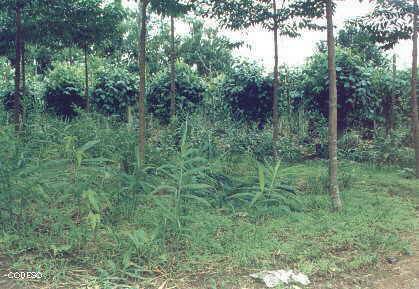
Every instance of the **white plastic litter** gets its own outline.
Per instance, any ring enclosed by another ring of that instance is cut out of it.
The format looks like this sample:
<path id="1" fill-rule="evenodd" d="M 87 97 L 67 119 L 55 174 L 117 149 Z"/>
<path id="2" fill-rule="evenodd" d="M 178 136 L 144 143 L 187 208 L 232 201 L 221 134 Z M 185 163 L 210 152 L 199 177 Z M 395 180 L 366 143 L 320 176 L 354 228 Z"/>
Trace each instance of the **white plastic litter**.
<path id="1" fill-rule="evenodd" d="M 311 283 L 310 282 L 309 278 L 305 275 L 299 272 L 295 272 L 292 270 L 278 270 L 274 271 L 264 271 L 250 275 L 250 277 L 263 281 L 268 288 L 273 288 L 280 284 L 300 284 L 305 286 Z"/>

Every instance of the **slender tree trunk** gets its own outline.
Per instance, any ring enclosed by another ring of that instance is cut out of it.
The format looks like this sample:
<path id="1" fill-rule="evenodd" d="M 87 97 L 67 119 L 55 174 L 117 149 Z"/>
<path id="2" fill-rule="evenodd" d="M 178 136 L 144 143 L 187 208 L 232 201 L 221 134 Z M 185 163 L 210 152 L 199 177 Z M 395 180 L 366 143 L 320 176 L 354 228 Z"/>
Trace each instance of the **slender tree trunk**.
<path id="1" fill-rule="evenodd" d="M 145 100 L 145 96 L 146 66 L 145 68 L 146 62 L 146 38 L 147 10 L 148 0 L 138 0 L 138 15 L 139 37 L 139 51 L 138 55 L 139 73 L 140 73 L 138 101 L 139 105 L 139 141 L 138 152 L 139 160 L 140 164 L 143 164 L 145 159 Z"/>
<path id="2" fill-rule="evenodd" d="M 392 74 L 393 80 L 393 92 L 390 98 L 390 114 L 389 119 L 390 123 L 389 124 L 389 128 L 390 132 L 394 129 L 395 123 L 394 107 L 396 99 L 396 86 L 395 84 L 397 76 L 396 74 L 397 72 L 397 59 L 395 54 L 394 53 L 393 58 Z"/>
<path id="3" fill-rule="evenodd" d="M 73 47 L 71 45 L 69 48 L 69 62 L 72 66 L 74 63 Z"/>
<path id="4" fill-rule="evenodd" d="M 23 110 L 21 100 L 21 63 L 22 59 L 21 54 L 22 51 L 21 46 L 22 35 L 21 20 L 21 7 L 18 5 L 16 5 L 15 10 L 16 31 L 15 46 L 15 90 L 13 98 L 13 102 L 14 112 L 13 119 L 15 126 L 16 131 L 21 131 L 23 122 L 22 115 Z"/>
<path id="5" fill-rule="evenodd" d="M 275 59 L 274 70 L 273 97 L 272 107 L 273 117 L 273 137 L 274 151 L 276 154 L 276 150 L 275 146 L 277 141 L 278 135 L 278 98 L 279 76 L 279 72 L 278 65 L 279 67 L 278 52 L 278 22 L 275 18 L 274 23 L 274 51 L 275 49 L 274 57 Z M 273 11 L 276 18 L 277 10 L 276 0 L 273 0 Z"/>
<path id="6" fill-rule="evenodd" d="M 337 178 L 337 167 L 338 163 L 337 158 L 337 94 L 336 79 L 335 56 L 335 47 L 333 31 L 333 19 L 332 0 L 328 0 L 326 6 L 327 30 L 328 60 L 329 84 L 329 185 L 329 189 L 332 201 L 333 209 L 337 211 L 341 210 L 342 208 Z"/>
<path id="7" fill-rule="evenodd" d="M 396 56 L 394 53 L 392 62 L 392 92 L 385 96 L 385 102 L 383 108 L 384 115 L 385 121 L 385 128 L 386 136 L 388 136 L 392 130 L 394 126 L 394 114 L 393 110 L 395 94 L 396 88 L 395 84 L 396 78 Z"/>
<path id="8" fill-rule="evenodd" d="M 21 40 L 21 90 L 23 94 L 25 94 L 26 88 L 26 79 L 25 62 L 25 42 L 23 38 Z"/>
<path id="9" fill-rule="evenodd" d="M 86 111 L 90 111 L 90 107 L 89 90 L 89 85 L 88 66 L 88 48 L 86 43 L 84 46 L 84 59 L 85 77 L 85 86 L 84 93 L 86 104 Z"/>
<path id="10" fill-rule="evenodd" d="M 417 34 L 418 16 L 417 18 L 418 1 L 414 0 L 414 4 L 413 27 L 413 41 L 412 64 L 411 90 L 412 115 L 412 123 L 414 144 L 415 148 L 416 166 L 416 178 L 419 179 L 419 119 L 418 112 L 417 93 L 416 89 L 417 89 L 417 46 L 418 46 L 417 39 L 418 38 Z"/>
<path id="11" fill-rule="evenodd" d="M 175 65 L 176 59 L 175 36 L 175 21 L 174 16 L 171 16 L 171 59 L 170 63 L 171 69 L 171 89 L 170 87 L 171 92 L 170 113 L 170 114 L 172 118 L 175 116 L 176 112 L 176 69 Z"/>

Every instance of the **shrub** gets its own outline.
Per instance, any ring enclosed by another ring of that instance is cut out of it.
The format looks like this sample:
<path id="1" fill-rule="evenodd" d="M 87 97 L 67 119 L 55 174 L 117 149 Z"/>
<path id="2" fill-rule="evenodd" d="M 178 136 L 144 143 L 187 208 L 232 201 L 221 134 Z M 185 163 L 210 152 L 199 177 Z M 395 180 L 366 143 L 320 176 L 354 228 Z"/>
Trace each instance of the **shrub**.
<path id="1" fill-rule="evenodd" d="M 257 121 L 263 123 L 271 116 L 272 106 L 272 79 L 263 75 L 262 68 L 252 63 L 241 63 L 235 65 L 231 71 L 226 76 L 224 80 L 221 84 L 222 90 L 226 103 L 229 107 L 234 118 L 237 119 L 243 119 L 249 121 Z"/>
<path id="2" fill-rule="evenodd" d="M 384 122 L 386 118 L 390 117 L 391 109 L 393 110 L 393 117 L 395 121 L 402 122 L 409 121 L 405 118 L 410 114 L 410 73 L 407 71 L 397 71 L 395 78 L 392 73 L 387 67 L 373 70 L 371 84 L 374 95 L 380 100 L 380 105 L 376 115 L 376 119 Z M 393 106 L 391 107 L 390 96 L 392 97 Z"/>
<path id="3" fill-rule="evenodd" d="M 372 93 L 370 78 L 370 73 L 362 61 L 361 57 L 353 53 L 347 49 L 337 49 L 336 60 L 337 83 L 338 99 L 338 128 L 341 133 L 347 128 L 359 125 L 363 127 L 370 127 L 377 114 L 376 113 L 380 105 L 380 100 Z M 304 77 L 302 81 L 304 92 L 300 103 L 305 103 L 309 110 L 320 112 L 324 117 L 328 118 L 328 78 L 327 53 L 320 53 L 313 56 L 303 71 Z"/>
<path id="4" fill-rule="evenodd" d="M 377 131 L 373 139 L 363 139 L 360 135 L 355 132 L 350 132 L 340 139 L 338 145 L 341 148 L 340 153 L 342 158 L 362 162 L 366 162 L 383 165 L 413 166 L 414 154 L 413 149 L 409 147 L 411 143 L 411 135 L 409 129 L 404 128 L 393 130 L 387 137 L 383 131 Z"/>
<path id="5" fill-rule="evenodd" d="M 177 111 L 185 111 L 190 112 L 194 110 L 198 104 L 202 102 L 204 92 L 206 87 L 204 81 L 187 64 L 181 63 L 176 63 L 176 107 Z M 170 85 L 171 87 L 170 72 L 168 68 L 155 75 L 147 89 L 146 95 L 148 107 L 148 111 L 164 122 L 168 121 L 170 117 Z"/>
<path id="6" fill-rule="evenodd" d="M 125 69 L 121 68 L 109 67 L 100 71 L 99 74 L 96 85 L 92 94 L 92 103 L 96 108 L 99 111 L 107 115 L 114 115 L 125 116 L 128 106 L 132 106 L 135 104 L 138 87 L 137 86 L 138 81 L 136 77 Z"/>
<path id="7" fill-rule="evenodd" d="M 71 65 L 62 62 L 54 64 L 54 69 L 50 71 L 46 78 L 46 88 L 44 98 L 46 109 L 54 112 L 59 116 L 70 118 L 74 117 L 77 114 L 74 107 L 79 107 L 84 108 L 86 104 L 86 101 L 83 95 L 83 70 L 81 66 Z"/>
<path id="8" fill-rule="evenodd" d="M 1 77 L 0 86 L 0 95 L 4 95 L 13 88 L 13 80 L 14 80 L 12 67 L 10 66 L 9 62 L 6 58 L 0 57 L 0 73 Z"/>
<path id="9" fill-rule="evenodd" d="M 25 111 L 32 111 L 39 110 L 42 104 L 41 103 L 40 99 L 36 97 L 35 93 L 31 91 L 27 91 L 23 96 L 21 100 Z M 3 105 L 6 111 L 7 109 L 8 111 L 13 109 L 13 101 L 14 91 L 9 91 L 1 97 L 3 97 Z"/>

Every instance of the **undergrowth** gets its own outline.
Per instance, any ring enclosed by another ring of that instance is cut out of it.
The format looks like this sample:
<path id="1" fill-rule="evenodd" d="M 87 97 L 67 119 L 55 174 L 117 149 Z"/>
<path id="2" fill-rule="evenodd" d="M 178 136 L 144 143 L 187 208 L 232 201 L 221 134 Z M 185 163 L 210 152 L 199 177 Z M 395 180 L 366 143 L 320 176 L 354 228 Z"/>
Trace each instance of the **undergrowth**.
<path id="1" fill-rule="evenodd" d="M 419 183 L 405 177 L 400 169 L 380 169 L 347 161 L 341 163 L 339 179 L 345 209 L 339 214 L 331 214 L 327 186 L 327 163 L 321 160 L 300 162 L 295 164 L 259 158 L 248 152 L 241 155 L 222 153 L 215 140 L 199 141 L 196 121 L 183 121 L 176 129 L 152 126 L 148 130 L 147 165 L 139 166 L 135 153 L 136 137 L 135 128 L 107 117 L 83 115 L 70 122 L 61 121 L 46 115 L 37 115 L 26 127 L 26 132 L 18 139 L 8 125 L 0 128 L 0 221 L 1 225 L 0 246 L 3 252 L 11 257 L 13 269 L 41 271 L 45 277 L 44 281 L 52 286 L 79 286 L 80 282 L 107 288 L 142 286 L 153 287 L 155 278 L 177 278 L 184 275 L 193 280 L 196 273 L 246 272 L 257 269 L 296 268 L 310 275 L 328 276 L 369 267 L 379 262 L 390 252 L 408 252 L 410 246 L 400 238 L 400 232 L 412 230 L 419 191 Z"/>

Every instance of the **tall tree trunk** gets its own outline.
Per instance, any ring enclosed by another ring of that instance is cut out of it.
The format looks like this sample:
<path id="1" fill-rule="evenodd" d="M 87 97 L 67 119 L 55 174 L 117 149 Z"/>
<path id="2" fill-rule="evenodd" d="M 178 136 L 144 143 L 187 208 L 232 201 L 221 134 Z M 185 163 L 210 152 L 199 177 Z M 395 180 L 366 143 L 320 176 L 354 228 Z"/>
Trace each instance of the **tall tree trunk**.
<path id="1" fill-rule="evenodd" d="M 13 104 L 14 112 L 13 119 L 15 126 L 16 131 L 21 131 L 23 122 L 22 115 L 22 109 L 23 111 L 21 100 L 21 63 L 22 59 L 21 54 L 22 51 L 21 46 L 22 33 L 21 22 L 21 7 L 17 4 L 15 8 L 16 33 L 15 37 L 15 90 L 13 98 Z"/>
<path id="2" fill-rule="evenodd" d="M 335 56 L 335 47 L 333 31 L 333 19 L 332 0 L 328 0 L 326 6 L 327 30 L 328 60 L 329 86 L 329 152 L 329 189 L 332 201 L 333 209 L 337 211 L 341 210 L 342 206 L 337 179 L 337 164 L 338 166 L 337 157 L 337 94 L 336 79 Z"/>
<path id="3" fill-rule="evenodd" d="M 273 117 L 273 137 L 274 151 L 276 155 L 276 144 L 278 136 L 278 98 L 279 76 L 279 72 L 278 65 L 279 67 L 278 52 L 278 22 L 275 17 L 274 24 L 274 51 L 275 49 L 274 56 L 275 60 L 274 69 L 273 97 L 272 107 Z M 276 0 L 273 0 L 273 11 L 276 18 L 277 10 Z"/>
<path id="4" fill-rule="evenodd" d="M 417 93 L 416 89 L 417 89 L 417 46 L 418 46 L 417 39 L 418 38 L 417 34 L 418 16 L 417 18 L 418 1 L 414 0 L 414 4 L 413 27 L 413 36 L 412 38 L 413 42 L 412 63 L 411 92 L 412 114 L 412 123 L 414 144 L 415 148 L 416 166 L 416 178 L 419 179 L 419 119 L 418 112 Z"/>
<path id="5" fill-rule="evenodd" d="M 394 112 L 394 106 L 396 99 L 396 94 L 395 96 L 396 90 L 396 84 L 395 86 L 396 81 L 397 65 L 396 63 L 397 59 L 395 53 L 393 56 L 392 70 L 393 86 L 392 93 L 389 100 L 390 100 L 389 109 L 389 116 L 388 135 L 394 128 L 395 119 Z"/>
<path id="6" fill-rule="evenodd" d="M 71 45 L 69 48 L 69 62 L 72 66 L 74 63 L 73 47 Z"/>
<path id="7" fill-rule="evenodd" d="M 85 77 L 85 86 L 84 93 L 86 104 L 86 111 L 90 111 L 90 106 L 89 91 L 89 87 L 88 64 L 88 47 L 86 43 L 84 46 L 84 59 Z"/>
<path id="8" fill-rule="evenodd" d="M 138 43 L 139 47 L 138 60 L 140 77 L 139 82 L 139 92 L 138 96 L 139 110 L 139 141 L 138 152 L 139 160 L 140 164 L 143 164 L 145 159 L 145 100 L 145 96 L 146 66 L 146 38 L 147 10 L 148 0 L 138 0 L 138 22 L 139 30 Z"/>
<path id="9" fill-rule="evenodd" d="M 175 21 L 174 16 L 171 16 L 171 57 L 170 61 L 171 73 L 171 89 L 170 87 L 171 92 L 170 113 L 170 114 L 172 118 L 175 116 L 176 112 L 176 69 L 175 65 L 176 59 L 175 36 Z"/>
<path id="10" fill-rule="evenodd" d="M 394 107 L 393 109 L 396 89 L 395 83 L 396 79 L 396 56 L 394 53 L 392 61 L 392 87 L 391 92 L 386 95 L 385 94 L 383 109 L 383 114 L 385 121 L 385 128 L 386 136 L 388 136 L 392 130 L 394 126 L 394 111 L 393 113 Z"/>
<path id="11" fill-rule="evenodd" d="M 26 88 L 26 79 L 25 62 L 25 42 L 23 38 L 21 40 L 21 90 L 23 94 L 25 94 Z"/>

